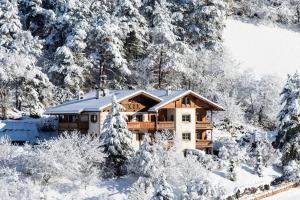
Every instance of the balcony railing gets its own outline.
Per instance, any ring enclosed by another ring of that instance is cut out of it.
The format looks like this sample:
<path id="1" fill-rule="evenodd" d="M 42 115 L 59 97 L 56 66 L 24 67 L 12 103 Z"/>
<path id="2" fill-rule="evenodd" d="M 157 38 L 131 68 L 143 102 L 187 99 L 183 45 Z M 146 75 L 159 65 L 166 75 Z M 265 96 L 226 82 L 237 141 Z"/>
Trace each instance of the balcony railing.
<path id="1" fill-rule="evenodd" d="M 210 140 L 196 140 L 196 149 L 200 149 L 210 147 L 212 147 L 213 142 Z"/>
<path id="2" fill-rule="evenodd" d="M 128 129 L 133 130 L 143 129 L 147 129 L 154 130 L 155 128 L 155 122 L 127 122 Z"/>
<path id="3" fill-rule="evenodd" d="M 78 122 L 80 123 L 74 122 L 70 123 L 66 122 L 60 122 L 59 125 L 59 130 L 77 130 L 75 129 L 82 130 L 88 130 L 89 128 L 89 122 Z"/>
<path id="4" fill-rule="evenodd" d="M 157 125 L 157 129 L 161 130 L 164 129 L 175 129 L 175 122 L 173 121 L 159 121 Z"/>
<path id="5" fill-rule="evenodd" d="M 213 124 L 210 122 L 198 122 L 197 120 L 196 125 L 196 129 L 201 129 L 208 130 L 206 129 L 210 130 L 208 129 L 213 129 Z"/>

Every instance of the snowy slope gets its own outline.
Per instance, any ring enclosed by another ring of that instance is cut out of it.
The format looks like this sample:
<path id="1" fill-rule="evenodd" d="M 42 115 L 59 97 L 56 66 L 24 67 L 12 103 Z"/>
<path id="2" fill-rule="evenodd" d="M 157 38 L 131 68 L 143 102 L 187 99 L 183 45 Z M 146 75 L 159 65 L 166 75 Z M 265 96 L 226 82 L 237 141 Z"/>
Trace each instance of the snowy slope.
<path id="1" fill-rule="evenodd" d="M 271 197 L 264 199 L 267 200 L 295 200 L 299 199 L 300 195 L 300 187 L 292 189 L 291 189 L 285 192 L 281 193 L 278 194 Z"/>
<path id="2" fill-rule="evenodd" d="M 291 73 L 297 70 L 296 69 L 300 70 L 300 32 L 296 32 L 291 30 L 280 28 L 275 26 L 257 25 L 243 22 L 231 19 L 229 19 L 223 36 L 224 38 L 225 47 L 232 53 L 234 59 L 241 63 L 241 67 L 244 69 L 250 68 L 259 74 L 274 73 L 284 78 L 286 77 L 286 73 Z"/>
<path id="3" fill-rule="evenodd" d="M 243 164 L 241 165 L 242 166 L 237 168 L 237 181 L 233 182 L 227 179 L 226 176 L 227 172 L 225 171 L 227 170 L 215 171 L 209 175 L 211 180 L 217 185 L 218 184 L 222 186 L 225 190 L 227 195 L 235 194 L 234 193 L 237 189 L 241 189 L 242 190 L 248 187 L 258 186 L 266 184 L 270 184 L 276 177 L 280 177 L 282 175 L 281 174 L 280 170 L 273 166 L 267 167 L 269 168 L 264 168 L 263 172 L 264 176 L 263 177 L 259 177 L 250 166 Z"/>

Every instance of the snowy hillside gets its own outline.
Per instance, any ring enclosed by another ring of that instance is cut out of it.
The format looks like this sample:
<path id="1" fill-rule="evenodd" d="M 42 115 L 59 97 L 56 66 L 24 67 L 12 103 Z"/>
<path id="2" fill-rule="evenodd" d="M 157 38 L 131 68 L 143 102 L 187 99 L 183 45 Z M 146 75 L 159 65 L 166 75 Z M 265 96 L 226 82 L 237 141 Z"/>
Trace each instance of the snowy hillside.
<path id="1" fill-rule="evenodd" d="M 280 28 L 274 25 L 257 25 L 236 20 L 228 19 L 226 24 L 227 26 L 224 31 L 223 35 L 226 48 L 232 53 L 233 58 L 240 62 L 243 69 L 251 68 L 256 72 L 260 74 L 265 74 L 274 73 L 284 78 L 285 78 L 287 73 L 292 73 L 298 69 L 300 69 L 300 32 L 297 32 L 287 29 Z"/>

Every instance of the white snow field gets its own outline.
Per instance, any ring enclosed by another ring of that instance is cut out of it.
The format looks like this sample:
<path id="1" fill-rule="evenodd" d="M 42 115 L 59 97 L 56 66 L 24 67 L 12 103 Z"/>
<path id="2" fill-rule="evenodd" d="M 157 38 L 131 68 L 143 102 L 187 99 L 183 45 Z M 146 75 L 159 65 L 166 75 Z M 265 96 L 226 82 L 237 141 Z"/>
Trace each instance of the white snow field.
<path id="1" fill-rule="evenodd" d="M 281 193 L 278 194 L 271 197 L 265 198 L 265 200 L 298 200 L 300 197 L 300 187 L 292 189 L 291 189 L 285 192 Z"/>
<path id="2" fill-rule="evenodd" d="M 281 174 L 280 170 L 273 166 L 267 167 L 269 168 L 264 168 L 263 173 L 263 177 L 259 177 L 251 167 L 247 165 L 244 164 L 240 165 L 242 166 L 237 168 L 237 181 L 233 182 L 226 178 L 226 174 L 227 174 L 226 170 L 219 171 L 215 171 L 209 175 L 211 180 L 217 185 L 218 184 L 224 188 L 227 196 L 228 195 L 234 194 L 234 192 L 238 189 L 242 190 L 249 187 L 262 186 L 260 185 L 270 184 L 276 177 L 280 177 L 282 175 Z"/>
<path id="3" fill-rule="evenodd" d="M 223 35 L 225 46 L 229 51 L 237 62 L 241 64 L 241 69 L 253 69 L 253 71 L 260 75 L 265 74 L 275 74 L 283 78 L 286 78 L 286 74 L 295 72 L 298 68 L 300 72 L 300 30 L 298 32 L 278 27 L 274 25 L 257 25 L 236 20 L 228 19 L 226 25 L 227 25 Z"/>

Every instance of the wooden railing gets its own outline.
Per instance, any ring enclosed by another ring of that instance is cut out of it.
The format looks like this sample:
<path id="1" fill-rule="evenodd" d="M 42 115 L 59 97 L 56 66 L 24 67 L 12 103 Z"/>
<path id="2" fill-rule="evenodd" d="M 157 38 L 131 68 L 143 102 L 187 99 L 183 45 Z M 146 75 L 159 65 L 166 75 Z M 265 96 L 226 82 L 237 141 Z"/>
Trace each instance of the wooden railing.
<path id="1" fill-rule="evenodd" d="M 127 122 L 128 129 L 132 130 L 143 129 L 155 129 L 155 122 Z"/>
<path id="2" fill-rule="evenodd" d="M 196 140 L 196 149 L 199 149 L 207 147 L 212 147 L 212 143 L 213 144 L 211 140 Z"/>
<path id="3" fill-rule="evenodd" d="M 164 129 L 175 129 L 175 122 L 173 121 L 159 121 L 157 125 L 157 129 L 161 130 Z"/>
<path id="4" fill-rule="evenodd" d="M 196 129 L 213 129 L 213 124 L 209 122 L 198 122 L 197 120 L 196 125 Z"/>
<path id="5" fill-rule="evenodd" d="M 77 130 L 75 129 L 84 130 L 88 130 L 89 128 L 89 122 L 82 122 L 76 123 L 78 122 L 72 123 L 64 122 L 60 122 L 59 125 L 59 130 Z"/>

